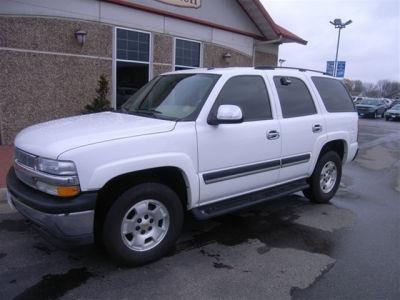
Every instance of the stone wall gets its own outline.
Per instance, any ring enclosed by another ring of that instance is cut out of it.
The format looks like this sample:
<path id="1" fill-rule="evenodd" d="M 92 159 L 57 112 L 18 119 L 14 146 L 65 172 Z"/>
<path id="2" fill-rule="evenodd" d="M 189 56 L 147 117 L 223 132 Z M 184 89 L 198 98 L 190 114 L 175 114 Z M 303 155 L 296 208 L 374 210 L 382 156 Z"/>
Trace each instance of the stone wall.
<path id="1" fill-rule="evenodd" d="M 277 64 L 278 56 L 274 54 L 270 53 L 260 52 L 261 51 L 256 51 L 255 54 L 254 65 L 257 66 L 276 66 Z"/>
<path id="2" fill-rule="evenodd" d="M 111 87 L 112 71 L 112 27 L 100 23 L 61 19 L 53 18 L 0 16 L 0 140 L 0 144 L 11 144 L 17 132 L 24 128 L 33 124 L 57 118 L 80 114 L 83 110 L 85 105 L 94 99 L 97 81 L 102 73 L 107 76 Z M 74 35 L 76 30 L 85 30 L 87 34 L 85 45 L 81 47 L 77 42 Z"/>
<path id="3" fill-rule="evenodd" d="M 229 49 L 213 44 L 207 43 L 203 43 L 203 66 L 206 67 L 248 67 L 253 65 L 253 59 L 252 57 L 231 49 Z M 223 59 L 223 55 L 228 52 L 231 54 L 231 58 L 227 61 Z"/>
<path id="4" fill-rule="evenodd" d="M 174 38 L 171 36 L 159 34 L 154 34 L 153 37 L 153 76 L 157 76 L 163 73 L 173 71 L 173 61 Z"/>

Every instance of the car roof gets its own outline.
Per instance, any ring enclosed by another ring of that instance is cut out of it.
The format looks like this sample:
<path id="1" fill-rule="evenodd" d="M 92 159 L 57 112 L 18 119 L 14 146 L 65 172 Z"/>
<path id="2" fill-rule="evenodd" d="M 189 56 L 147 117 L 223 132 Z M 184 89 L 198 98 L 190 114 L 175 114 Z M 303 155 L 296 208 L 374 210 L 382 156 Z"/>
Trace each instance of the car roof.
<path id="1" fill-rule="evenodd" d="M 231 67 L 227 68 L 205 68 L 189 69 L 177 71 L 168 72 L 161 75 L 178 74 L 207 74 L 228 75 L 232 76 L 237 75 L 268 74 L 272 76 L 295 76 L 301 74 L 308 76 L 313 76 L 324 77 L 334 79 L 338 79 L 325 73 L 313 70 L 292 68 L 268 67 Z"/>

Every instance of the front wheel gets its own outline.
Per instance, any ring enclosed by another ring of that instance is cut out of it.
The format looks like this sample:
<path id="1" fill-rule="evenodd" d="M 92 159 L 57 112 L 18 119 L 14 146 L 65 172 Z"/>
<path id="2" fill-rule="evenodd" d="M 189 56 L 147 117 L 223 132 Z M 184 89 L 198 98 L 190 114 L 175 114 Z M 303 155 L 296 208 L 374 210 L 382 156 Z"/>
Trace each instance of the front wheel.
<path id="1" fill-rule="evenodd" d="M 119 196 L 108 212 L 105 220 L 103 234 L 103 241 L 106 248 L 111 255 L 120 263 L 131 266 L 141 265 L 158 259 L 167 253 L 174 245 L 180 234 L 183 223 L 183 210 L 181 202 L 179 198 L 174 191 L 164 184 L 156 183 L 143 183 L 129 189 Z"/>
<path id="2" fill-rule="evenodd" d="M 331 200 L 338 190 L 341 179 L 342 171 L 342 163 L 340 158 L 338 154 L 333 151 L 329 151 L 320 157 L 317 163 L 312 176 L 308 180 L 310 187 L 302 192 L 311 202 L 320 203 L 327 203 Z"/>

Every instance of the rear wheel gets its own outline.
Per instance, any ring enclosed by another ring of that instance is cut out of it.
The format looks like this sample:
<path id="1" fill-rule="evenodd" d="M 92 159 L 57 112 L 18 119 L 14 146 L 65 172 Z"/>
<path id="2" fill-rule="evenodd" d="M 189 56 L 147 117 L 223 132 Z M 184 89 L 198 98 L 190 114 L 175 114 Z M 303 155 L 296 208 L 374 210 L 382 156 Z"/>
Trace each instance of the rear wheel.
<path id="1" fill-rule="evenodd" d="M 176 193 L 167 186 L 159 183 L 144 183 L 133 187 L 124 192 L 115 202 L 111 207 L 107 214 L 104 225 L 103 234 L 103 238 L 104 244 L 109 253 L 119 262 L 126 265 L 141 265 L 155 260 L 160 258 L 168 252 L 174 245 L 180 234 L 183 222 L 183 210 L 181 202 Z"/>
<path id="2" fill-rule="evenodd" d="M 312 176 L 308 180 L 310 187 L 302 192 L 311 201 L 317 203 L 328 203 L 333 197 L 336 193 L 338 189 L 340 183 L 342 171 L 342 163 L 340 158 L 338 154 L 333 151 L 329 151 L 320 157 L 317 163 Z"/>

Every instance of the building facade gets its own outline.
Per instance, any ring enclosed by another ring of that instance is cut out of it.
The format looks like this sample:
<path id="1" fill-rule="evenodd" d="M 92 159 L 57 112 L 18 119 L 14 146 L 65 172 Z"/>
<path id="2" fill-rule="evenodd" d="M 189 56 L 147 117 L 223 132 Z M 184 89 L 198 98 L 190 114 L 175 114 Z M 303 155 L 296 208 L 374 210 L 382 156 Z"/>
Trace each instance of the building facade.
<path id="1" fill-rule="evenodd" d="M 0 10 L 0 144 L 11 144 L 18 131 L 32 124 L 82 113 L 84 106 L 96 96 L 96 88 L 100 75 L 105 75 L 110 85 L 109 99 L 114 108 L 118 108 L 131 95 L 153 77 L 168 71 L 204 67 L 276 65 L 280 44 L 290 42 L 306 44 L 304 40 L 276 24 L 258 0 L 105 0 L 101 1 L 93 0 L 2 0 Z"/>

